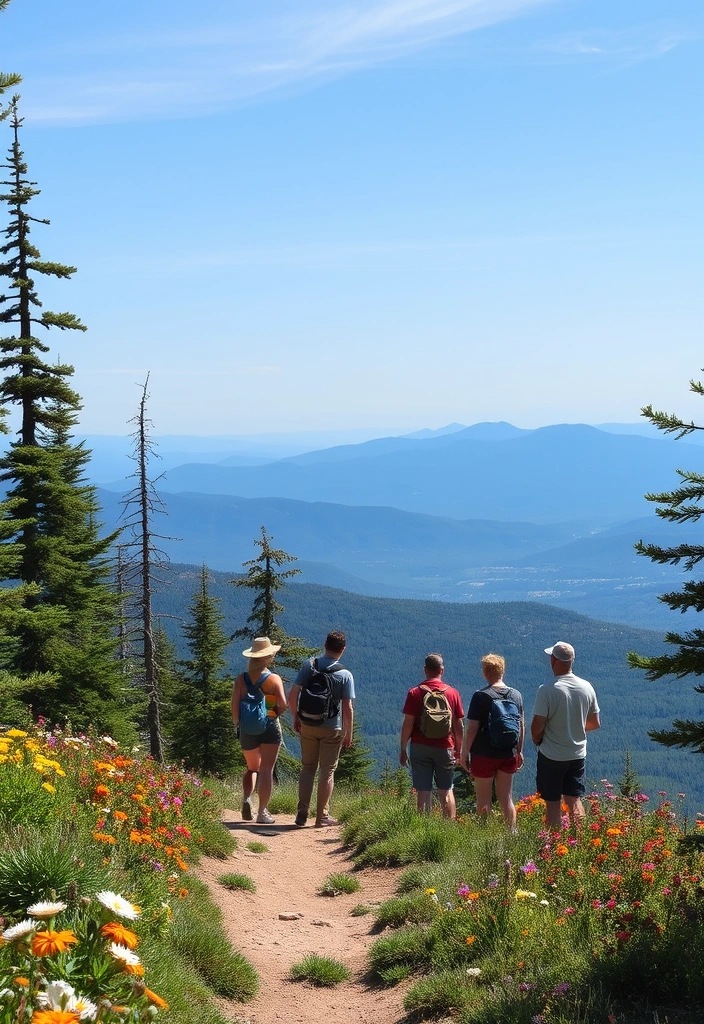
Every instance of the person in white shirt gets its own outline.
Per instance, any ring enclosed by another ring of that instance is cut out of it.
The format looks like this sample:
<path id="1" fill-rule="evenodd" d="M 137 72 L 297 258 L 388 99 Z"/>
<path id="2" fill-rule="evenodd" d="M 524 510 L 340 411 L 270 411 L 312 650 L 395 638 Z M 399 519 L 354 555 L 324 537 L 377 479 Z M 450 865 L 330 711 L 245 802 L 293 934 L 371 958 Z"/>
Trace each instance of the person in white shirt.
<path id="1" fill-rule="evenodd" d="M 563 799 L 567 806 L 572 824 L 576 824 L 585 815 L 581 798 L 585 792 L 585 763 L 587 744 L 586 733 L 600 728 L 600 712 L 595 691 L 591 683 L 575 675 L 572 670 L 575 654 L 574 648 L 568 643 L 560 641 L 544 651 L 550 658 L 554 680 L 539 687 L 536 697 L 531 725 L 531 737 L 538 747 L 537 790 L 546 803 L 546 819 L 548 826 L 560 829 L 561 823 L 561 807 Z"/>

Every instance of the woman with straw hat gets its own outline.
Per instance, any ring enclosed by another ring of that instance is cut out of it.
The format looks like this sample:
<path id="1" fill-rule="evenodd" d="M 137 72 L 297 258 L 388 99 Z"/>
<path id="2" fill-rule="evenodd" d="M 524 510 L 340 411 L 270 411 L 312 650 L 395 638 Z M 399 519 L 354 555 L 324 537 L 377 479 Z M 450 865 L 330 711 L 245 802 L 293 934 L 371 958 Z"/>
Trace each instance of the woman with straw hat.
<path id="1" fill-rule="evenodd" d="M 234 684 L 232 700 L 232 715 L 247 766 L 242 782 L 243 790 L 242 819 L 250 822 L 253 817 L 251 799 L 257 775 L 259 804 L 256 821 L 260 824 L 273 824 L 275 820 L 269 812 L 267 806 L 273 786 L 273 772 L 282 740 L 281 726 L 278 719 L 287 706 L 283 684 L 280 676 L 270 671 L 269 667 L 281 645 L 272 644 L 268 637 L 257 637 L 249 648 L 242 652 L 249 660 L 247 670 L 239 675 Z"/>

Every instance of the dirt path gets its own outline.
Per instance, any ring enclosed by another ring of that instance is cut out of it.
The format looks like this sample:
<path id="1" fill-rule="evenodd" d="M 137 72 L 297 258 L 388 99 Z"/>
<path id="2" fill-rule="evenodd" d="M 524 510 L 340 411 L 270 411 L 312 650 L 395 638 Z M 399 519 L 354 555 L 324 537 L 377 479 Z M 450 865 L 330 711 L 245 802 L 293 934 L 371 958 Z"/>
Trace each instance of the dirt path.
<path id="1" fill-rule="evenodd" d="M 396 1024 L 403 1016 L 401 986 L 388 989 L 371 987 L 364 981 L 367 951 L 377 936 L 371 933 L 373 915 L 352 917 L 349 912 L 359 903 L 378 903 L 394 895 L 399 872 L 392 870 L 367 870 L 354 873 L 362 885 L 359 892 L 331 897 L 316 896 L 316 890 L 328 875 L 352 870 L 349 854 L 340 844 L 340 827 L 297 829 L 289 815 L 277 815 L 274 827 L 241 822 L 239 813 L 224 811 L 223 822 L 238 839 L 238 849 L 225 861 L 205 858 L 197 871 L 223 912 L 225 928 L 230 941 L 258 969 L 262 991 L 252 1003 L 228 1005 L 229 1014 L 252 1024 L 298 1024 L 330 1024 L 331 1019 L 362 1024 Z M 328 990 L 286 980 L 291 965 L 312 953 L 336 958 L 352 971 L 351 980 Z M 256 883 L 257 893 L 227 890 L 216 881 L 225 871 L 246 874 Z M 252 840 L 264 841 L 270 852 L 255 855 L 244 847 Z M 279 914 L 298 913 L 304 916 L 295 920 L 281 920 Z"/>

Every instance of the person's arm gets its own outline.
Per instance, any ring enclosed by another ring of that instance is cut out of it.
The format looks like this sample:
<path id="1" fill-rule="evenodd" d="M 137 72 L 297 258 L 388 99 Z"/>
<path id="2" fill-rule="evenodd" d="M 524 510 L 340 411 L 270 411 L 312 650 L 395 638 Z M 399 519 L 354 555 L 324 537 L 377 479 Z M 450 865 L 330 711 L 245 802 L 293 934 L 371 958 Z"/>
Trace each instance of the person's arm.
<path id="1" fill-rule="evenodd" d="M 531 723 L 531 737 L 534 744 L 539 747 L 542 742 L 545 728 L 547 720 L 547 716 L 538 715 L 534 714 Z"/>
<path id="2" fill-rule="evenodd" d="M 278 718 L 286 711 L 288 705 L 287 704 L 283 682 L 280 676 L 273 674 L 268 677 L 274 687 L 274 694 L 276 698 L 276 702 L 275 709 Z"/>
<path id="3" fill-rule="evenodd" d="M 408 753 L 407 748 L 413 729 L 415 721 L 415 715 L 404 714 L 401 732 L 400 741 L 399 763 L 403 766 L 408 765 Z"/>
<path id="4" fill-rule="evenodd" d="M 298 705 L 298 698 L 301 688 L 301 687 L 298 683 L 294 683 L 289 694 L 288 701 L 288 705 L 292 715 L 293 719 L 294 728 L 296 732 L 300 732 L 301 724 L 297 709 Z"/>
<path id="5" fill-rule="evenodd" d="M 516 751 L 517 765 L 517 769 L 522 768 L 524 761 L 524 751 L 525 729 L 525 716 L 522 708 L 521 713 L 521 722 L 519 739 Z"/>
<path id="6" fill-rule="evenodd" d="M 460 761 L 462 766 L 468 771 L 470 770 L 469 761 L 470 752 L 479 730 L 481 723 L 477 720 L 468 718 L 464 732 L 464 736 L 462 744 Z"/>
<path id="7" fill-rule="evenodd" d="M 353 705 L 353 700 L 344 697 L 341 703 L 342 715 L 342 748 L 346 750 L 350 748 L 352 744 L 353 734 L 353 722 L 354 718 Z"/>
<path id="8" fill-rule="evenodd" d="M 600 728 L 600 717 L 599 712 L 590 712 L 587 717 L 585 724 L 585 731 L 588 732 L 596 730 Z"/>
<path id="9" fill-rule="evenodd" d="M 463 740 L 463 716 L 453 716 L 453 738 L 454 744 L 455 756 L 459 761 Z"/>
<path id="10" fill-rule="evenodd" d="M 233 722 L 236 729 L 239 729 L 240 706 L 242 683 L 242 677 L 238 676 L 235 681 L 233 688 L 231 703 L 231 709 Z"/>

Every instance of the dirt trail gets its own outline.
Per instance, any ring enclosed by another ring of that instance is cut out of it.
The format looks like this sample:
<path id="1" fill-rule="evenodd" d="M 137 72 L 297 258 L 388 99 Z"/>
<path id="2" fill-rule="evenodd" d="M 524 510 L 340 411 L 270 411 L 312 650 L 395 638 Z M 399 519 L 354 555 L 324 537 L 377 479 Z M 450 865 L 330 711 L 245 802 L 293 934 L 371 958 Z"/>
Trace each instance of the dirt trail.
<path id="1" fill-rule="evenodd" d="M 399 871 L 370 869 L 354 873 L 362 885 L 359 892 L 331 897 L 316 896 L 316 891 L 328 874 L 351 871 L 352 863 L 340 840 L 341 827 L 298 829 L 290 815 L 277 815 L 274 827 L 241 822 L 239 813 L 225 810 L 222 821 L 238 839 L 239 848 L 226 861 L 204 858 L 197 875 L 208 885 L 214 900 L 222 909 L 228 939 L 257 969 L 261 982 L 260 994 L 250 1004 L 227 1004 L 228 1014 L 251 1024 L 298 1024 L 330 1024 L 331 1020 L 364 1024 L 395 1024 L 403 1017 L 401 985 L 390 989 L 370 987 L 364 979 L 367 951 L 377 936 L 371 933 L 373 914 L 353 918 L 349 912 L 359 903 L 378 903 L 394 895 Z M 286 980 L 291 966 L 309 953 L 335 957 L 352 971 L 351 980 L 329 989 Z M 246 874 L 256 883 L 257 893 L 227 890 L 216 881 L 225 871 Z M 252 840 L 264 841 L 270 852 L 256 855 L 244 848 Z M 280 920 L 279 914 L 302 913 L 298 920 Z"/>

